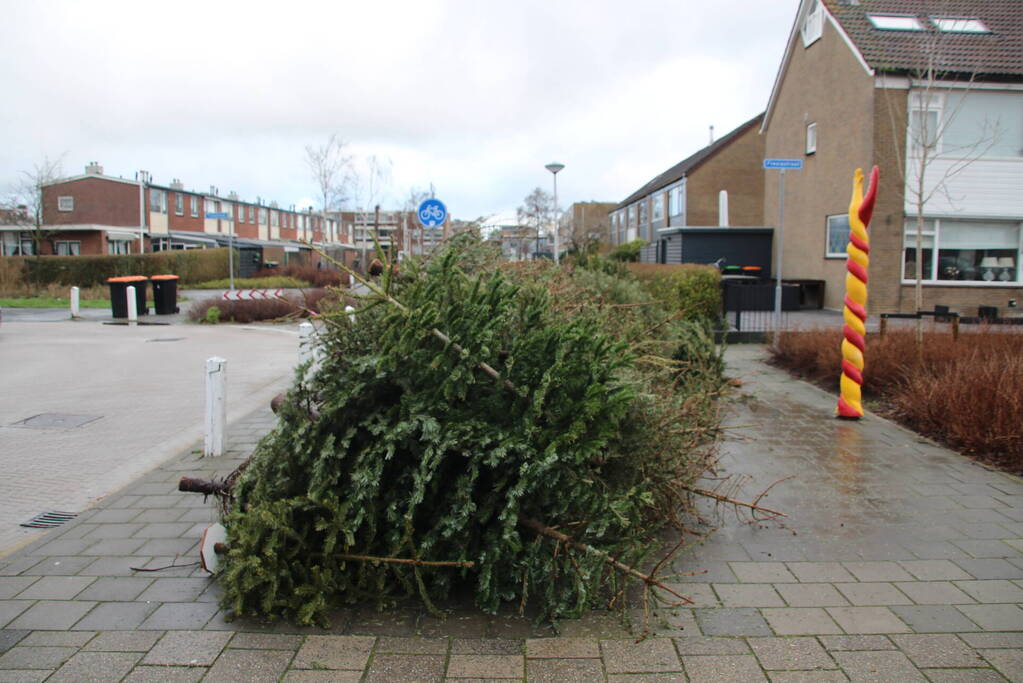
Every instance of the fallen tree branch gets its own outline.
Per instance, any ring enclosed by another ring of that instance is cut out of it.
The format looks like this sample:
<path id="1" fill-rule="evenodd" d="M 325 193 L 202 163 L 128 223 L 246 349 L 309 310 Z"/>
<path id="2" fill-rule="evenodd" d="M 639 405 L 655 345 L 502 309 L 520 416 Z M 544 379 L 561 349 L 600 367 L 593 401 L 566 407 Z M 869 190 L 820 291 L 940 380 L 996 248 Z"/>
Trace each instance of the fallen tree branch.
<path id="1" fill-rule="evenodd" d="M 692 493 L 714 499 L 719 501 L 746 508 L 767 513 L 775 516 L 788 517 L 785 513 L 768 508 L 752 503 L 733 498 L 705 489 L 681 485 L 681 488 Z M 757 500 L 761 499 L 758 496 Z"/>

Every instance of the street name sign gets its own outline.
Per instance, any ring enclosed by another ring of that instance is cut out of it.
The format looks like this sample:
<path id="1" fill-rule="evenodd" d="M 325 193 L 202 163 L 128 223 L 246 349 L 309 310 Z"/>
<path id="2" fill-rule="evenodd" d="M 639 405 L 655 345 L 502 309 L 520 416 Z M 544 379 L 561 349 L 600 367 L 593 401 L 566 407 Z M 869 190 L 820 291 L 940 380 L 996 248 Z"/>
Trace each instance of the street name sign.
<path id="1" fill-rule="evenodd" d="M 769 158 L 765 158 L 763 161 L 763 169 L 790 169 L 799 170 L 803 169 L 803 160 L 799 159 Z"/>
<path id="2" fill-rule="evenodd" d="M 211 220 L 216 219 L 224 220 L 228 220 L 231 218 L 231 214 L 227 212 L 207 212 L 204 217 Z"/>

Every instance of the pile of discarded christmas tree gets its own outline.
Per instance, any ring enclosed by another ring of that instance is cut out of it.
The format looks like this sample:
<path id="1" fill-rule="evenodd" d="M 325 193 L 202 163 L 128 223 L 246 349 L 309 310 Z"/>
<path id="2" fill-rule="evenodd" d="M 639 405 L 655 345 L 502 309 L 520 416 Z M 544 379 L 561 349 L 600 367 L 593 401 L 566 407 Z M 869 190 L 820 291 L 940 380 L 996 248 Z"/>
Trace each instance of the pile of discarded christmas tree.
<path id="1" fill-rule="evenodd" d="M 403 264 L 400 276 L 388 267 L 353 316 L 344 312 L 323 318 L 318 363 L 301 373 L 279 409 L 279 422 L 223 490 L 229 550 L 221 574 L 224 606 L 237 615 L 282 616 L 303 623 L 319 622 L 338 603 L 418 596 L 431 610 L 457 586 L 472 589 L 478 608 L 491 612 L 509 601 L 552 619 L 610 603 L 633 579 L 647 588 L 664 585 L 650 566 L 671 567 L 659 561 L 666 526 L 684 524 L 689 489 L 708 464 L 705 446 L 718 429 L 716 404 L 723 385 L 721 358 L 702 321 L 686 320 L 685 312 L 668 310 L 616 266 L 560 268 L 552 264 L 500 265 L 484 245 L 466 237 L 424 263 Z"/>

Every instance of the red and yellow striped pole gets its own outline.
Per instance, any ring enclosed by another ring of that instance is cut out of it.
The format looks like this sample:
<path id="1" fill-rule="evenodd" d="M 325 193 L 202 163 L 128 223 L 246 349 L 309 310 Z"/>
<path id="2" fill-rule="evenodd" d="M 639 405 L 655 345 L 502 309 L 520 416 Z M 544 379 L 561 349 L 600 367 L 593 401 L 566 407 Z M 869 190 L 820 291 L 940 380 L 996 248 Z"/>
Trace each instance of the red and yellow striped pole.
<path id="1" fill-rule="evenodd" d="M 863 379 L 867 310 L 867 291 L 869 256 L 869 237 L 867 232 L 876 199 L 879 176 L 879 169 L 875 165 L 871 172 L 869 188 L 865 197 L 863 193 L 863 174 L 861 168 L 854 172 L 853 191 L 849 209 L 850 236 L 847 251 L 846 293 L 843 313 L 842 372 L 837 410 L 837 415 L 842 418 L 857 419 L 863 416 L 861 401 L 861 390 Z"/>

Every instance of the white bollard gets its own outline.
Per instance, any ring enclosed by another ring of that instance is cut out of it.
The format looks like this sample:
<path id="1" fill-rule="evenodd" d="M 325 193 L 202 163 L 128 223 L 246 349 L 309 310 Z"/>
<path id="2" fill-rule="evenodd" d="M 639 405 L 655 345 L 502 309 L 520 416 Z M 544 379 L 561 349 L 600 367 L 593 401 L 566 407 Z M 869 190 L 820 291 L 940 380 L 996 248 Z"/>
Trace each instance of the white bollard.
<path id="1" fill-rule="evenodd" d="M 134 286 L 129 286 L 126 288 L 127 304 L 127 313 L 129 322 L 137 323 L 138 319 L 137 303 L 136 296 L 136 291 Z"/>
<path id="2" fill-rule="evenodd" d="M 354 314 L 355 308 L 349 305 L 345 307 L 345 311 L 349 314 L 349 320 L 353 325 L 356 321 L 356 317 Z"/>
<path id="3" fill-rule="evenodd" d="M 79 317 L 80 311 L 80 291 L 79 287 L 73 286 L 70 290 L 70 313 L 72 318 L 75 318 Z"/>
<path id="4" fill-rule="evenodd" d="M 314 356 L 313 342 L 314 344 L 313 336 L 314 328 L 312 324 L 308 322 L 304 322 L 299 325 L 299 365 L 308 363 Z"/>
<path id="5" fill-rule="evenodd" d="M 205 379 L 206 399 L 204 457 L 219 457 L 224 453 L 226 433 L 226 359 L 218 357 L 212 357 L 206 360 L 205 369 L 206 374 Z"/>

